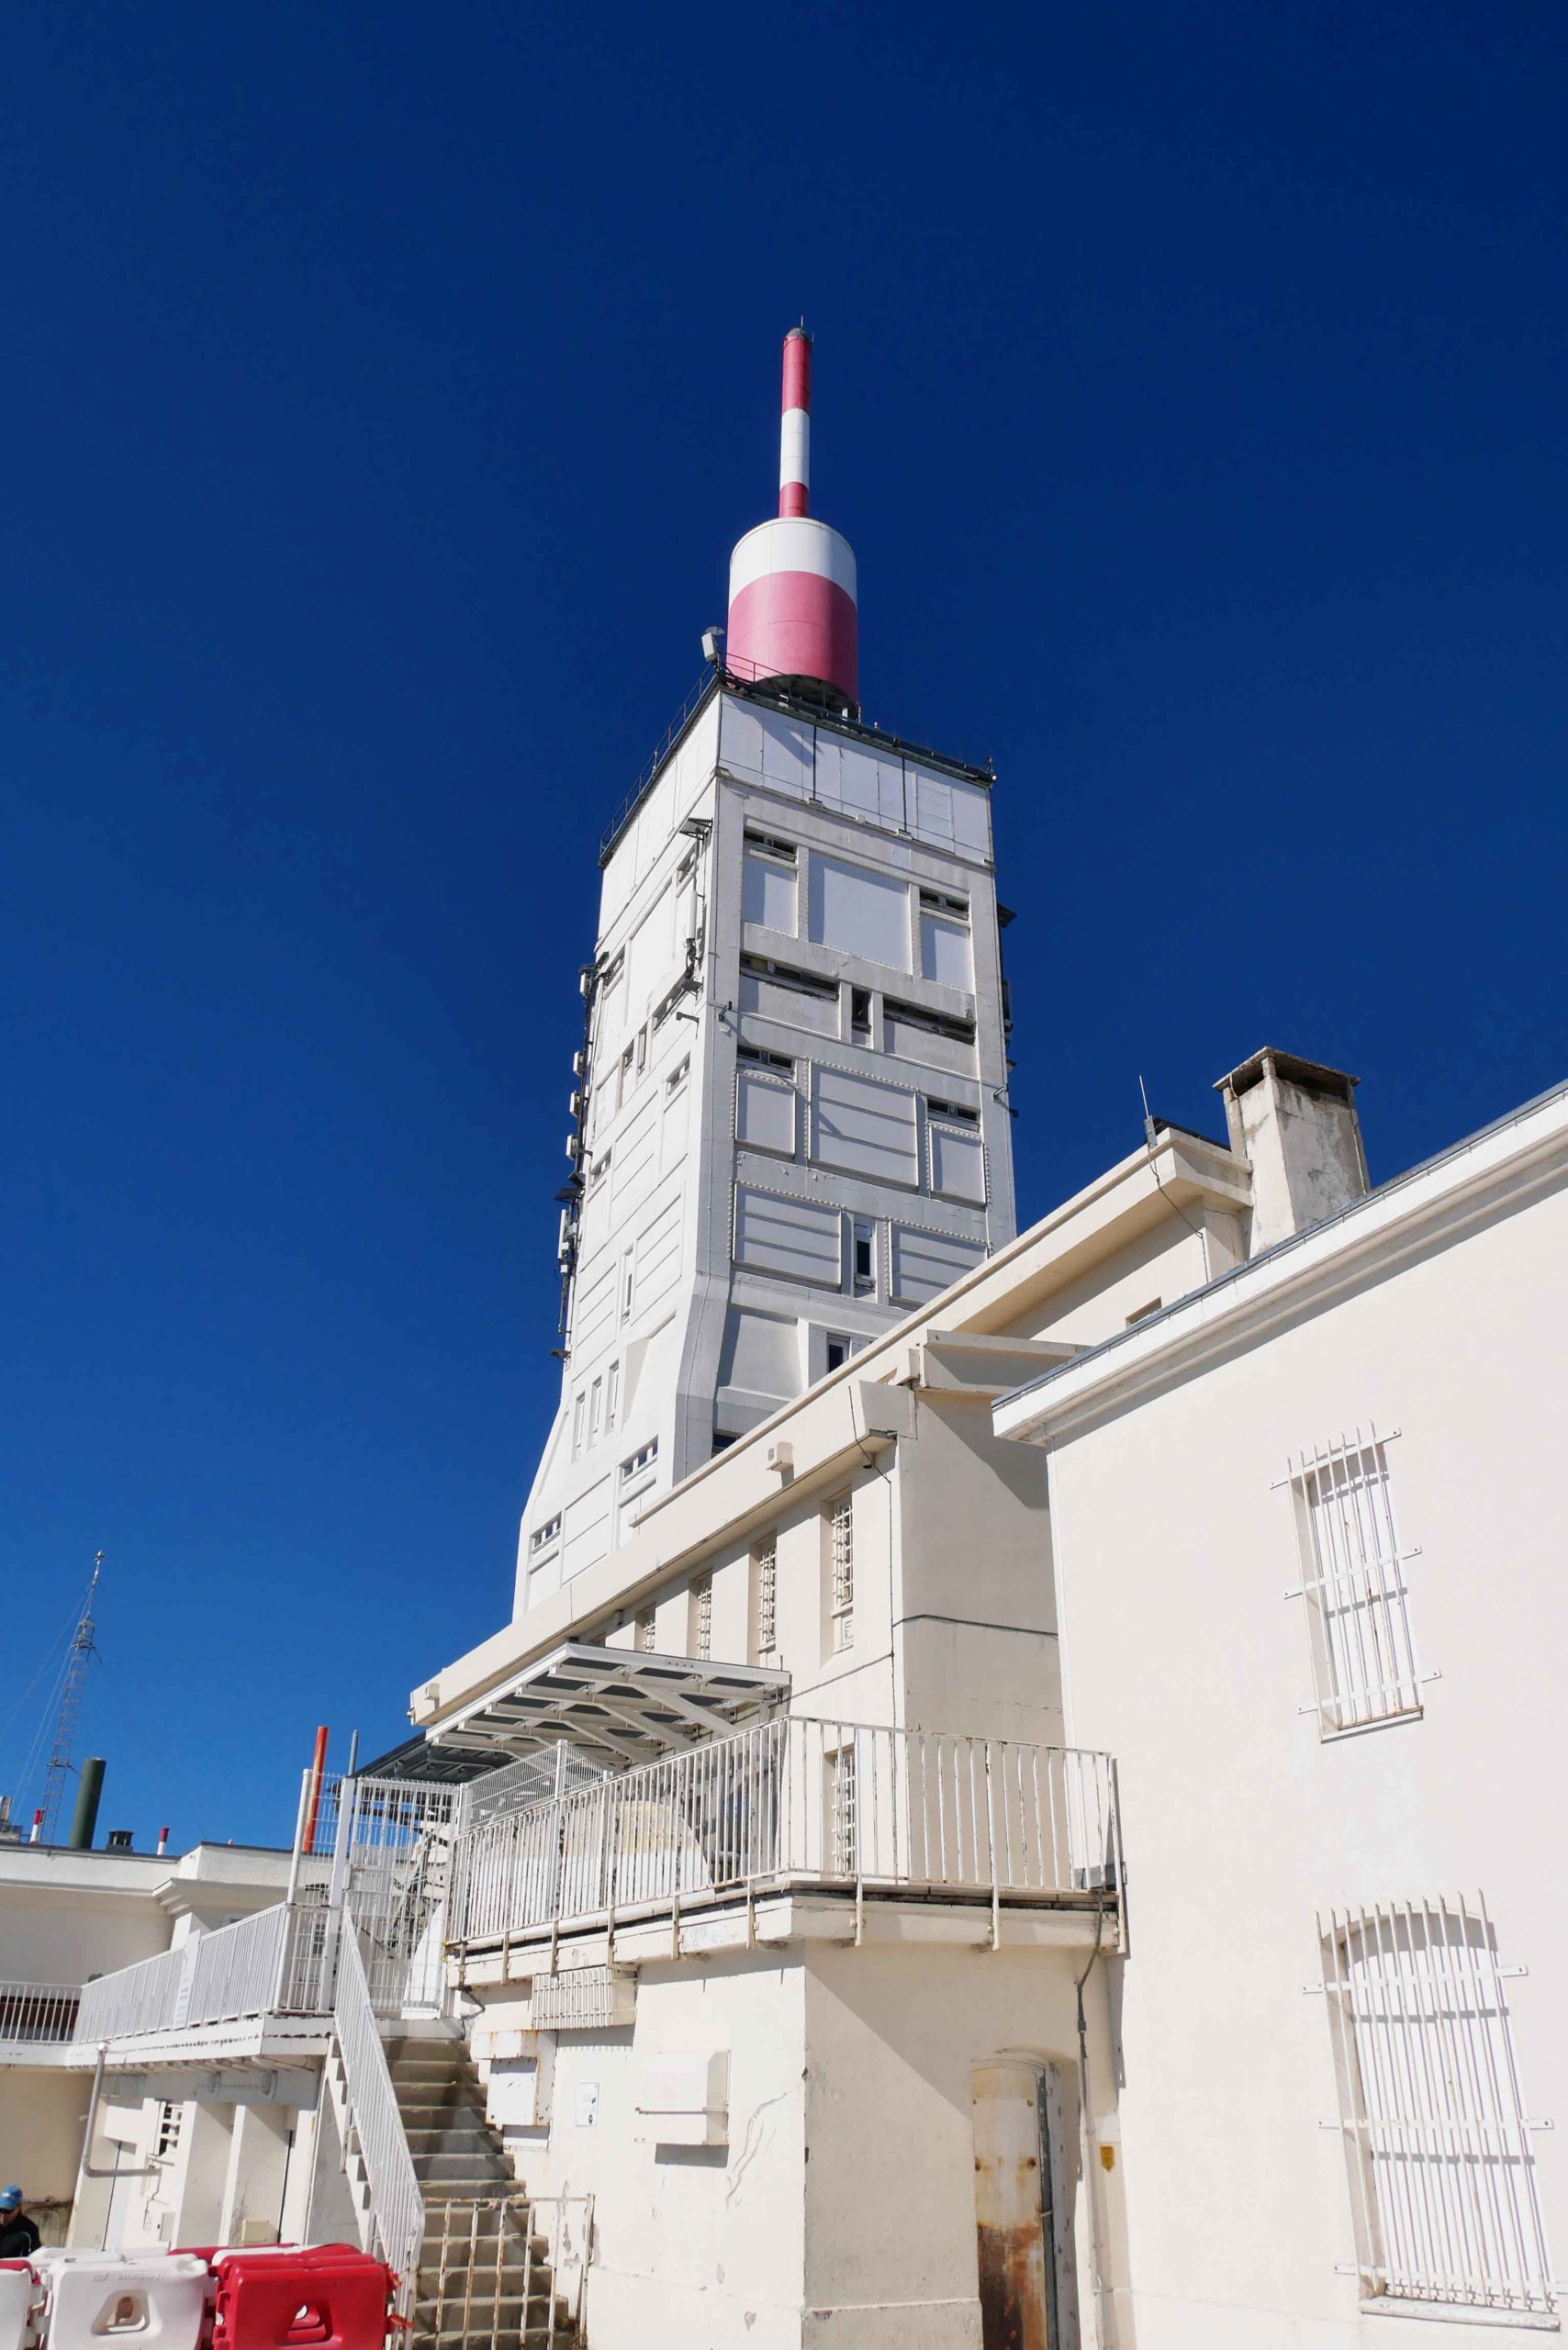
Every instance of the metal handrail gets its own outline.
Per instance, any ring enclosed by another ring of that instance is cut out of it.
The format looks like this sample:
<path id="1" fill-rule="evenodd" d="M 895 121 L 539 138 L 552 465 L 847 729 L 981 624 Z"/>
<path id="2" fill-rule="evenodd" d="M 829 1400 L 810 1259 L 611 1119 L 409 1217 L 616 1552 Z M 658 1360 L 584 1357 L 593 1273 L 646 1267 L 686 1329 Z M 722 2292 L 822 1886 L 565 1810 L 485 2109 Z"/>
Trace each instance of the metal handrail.
<path id="1" fill-rule="evenodd" d="M 71 2042 L 82 1994 L 82 1986 L 0 1979 L 0 2043 L 58 2044 Z"/>
<path id="2" fill-rule="evenodd" d="M 939 1890 L 1013 1898 L 1115 1894 L 1121 1877 L 1115 1772 L 1107 1754 L 1001 1740 L 787 1716 L 572 1793 L 487 1820 L 457 1837 L 449 1891 L 448 1941 L 460 1948 L 532 1928 L 643 1908 L 667 1908 L 699 1897 L 793 1879 L 857 1888 Z"/>
<path id="3" fill-rule="evenodd" d="M 374 2231 L 380 2255 L 398 2275 L 399 2313 L 410 2315 L 424 2232 L 424 2208 L 371 1997 L 356 1930 L 350 1923 L 342 1934 L 332 2015 L 343 2076 L 348 2117 L 364 2168 Z"/>
<path id="4" fill-rule="evenodd" d="M 131 2035 L 279 2013 L 324 2016 L 330 2009 L 332 1946 L 328 1913 L 319 1901 L 283 1903 L 222 1928 L 201 1933 L 177 1947 L 85 1985 L 70 2040 L 76 2045 L 94 2046 Z"/>

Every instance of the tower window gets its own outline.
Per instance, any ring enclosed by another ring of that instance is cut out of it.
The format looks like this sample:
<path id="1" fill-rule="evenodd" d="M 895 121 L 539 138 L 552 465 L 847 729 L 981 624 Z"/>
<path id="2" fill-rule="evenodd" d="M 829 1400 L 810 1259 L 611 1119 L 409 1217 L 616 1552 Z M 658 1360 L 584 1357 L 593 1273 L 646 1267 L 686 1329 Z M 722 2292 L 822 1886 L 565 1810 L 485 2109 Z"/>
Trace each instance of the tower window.
<path id="1" fill-rule="evenodd" d="M 830 1373 L 839 1369 L 849 1360 L 853 1350 L 853 1342 L 847 1335 L 829 1332 L 825 1340 L 825 1371 Z"/>
<path id="2" fill-rule="evenodd" d="M 870 1222 L 856 1218 L 852 1224 L 851 1258 L 852 1288 L 855 1294 L 871 1293 L 875 1287 L 874 1228 Z"/>
<path id="3" fill-rule="evenodd" d="M 654 1653 L 655 1643 L 655 1611 L 651 1606 L 639 1612 L 635 1619 L 634 1640 L 637 1651 L 646 1653 Z"/>
<path id="4" fill-rule="evenodd" d="M 871 1036 L 872 1014 L 871 991 L 858 988 L 851 988 L 851 1036 L 853 1041 L 869 1043 Z"/>

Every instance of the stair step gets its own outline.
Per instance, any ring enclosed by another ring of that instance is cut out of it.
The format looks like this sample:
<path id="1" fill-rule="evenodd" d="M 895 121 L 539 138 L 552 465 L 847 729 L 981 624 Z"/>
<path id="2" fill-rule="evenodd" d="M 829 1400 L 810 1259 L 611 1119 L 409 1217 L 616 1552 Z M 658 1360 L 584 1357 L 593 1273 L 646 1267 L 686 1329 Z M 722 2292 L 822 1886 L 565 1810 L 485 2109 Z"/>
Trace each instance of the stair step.
<path id="1" fill-rule="evenodd" d="M 481 2291 L 476 2283 L 471 2294 L 465 2296 L 462 2277 L 453 2280 L 442 2300 L 433 2296 L 417 2301 L 414 2312 L 415 2325 L 423 2329 L 434 2327 L 439 2317 L 443 2331 L 461 2322 L 466 2309 L 471 2326 L 483 2325 L 487 2331 L 522 2326 L 525 2306 L 532 2322 L 548 2318 L 551 2281 L 547 2273 L 542 2285 L 536 2274 L 526 2300 L 521 2291 L 503 2290 L 498 2296 L 491 2289 Z"/>
<path id="2" fill-rule="evenodd" d="M 570 2350 L 579 2341 L 575 2323 L 568 2316 L 558 2315 L 552 2333 L 545 2318 L 531 2322 L 526 2331 L 514 2333 L 508 2328 L 498 2331 L 496 2350 Z M 447 2332 L 435 2334 L 418 2325 L 409 2338 L 417 2350 L 470 2350 L 481 2330 L 470 2333 Z M 483 2339 L 488 2340 L 488 2328 L 483 2330 Z"/>
<path id="3" fill-rule="evenodd" d="M 492 2147 L 487 2144 L 469 2150 L 438 2151 L 416 2154 L 411 2157 L 415 2177 L 440 2186 L 467 2185 L 473 2193 L 504 2192 L 515 2184 L 510 2169 Z"/>
<path id="4" fill-rule="evenodd" d="M 404 2129 L 410 2154 L 479 2151 L 499 2155 L 501 2149 L 496 2134 L 478 2116 L 460 2115 L 431 2124 L 412 2124 L 405 2120 Z"/>

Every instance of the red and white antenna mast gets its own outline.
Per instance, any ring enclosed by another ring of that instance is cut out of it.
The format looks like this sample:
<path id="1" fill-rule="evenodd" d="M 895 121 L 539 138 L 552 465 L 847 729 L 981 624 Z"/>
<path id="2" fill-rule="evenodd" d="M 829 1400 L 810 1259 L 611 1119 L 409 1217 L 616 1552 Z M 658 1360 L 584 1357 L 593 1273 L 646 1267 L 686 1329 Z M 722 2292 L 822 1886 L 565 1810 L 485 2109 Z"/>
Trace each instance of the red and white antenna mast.
<path id="1" fill-rule="evenodd" d="M 783 342 L 778 516 L 746 533 L 732 554 L 725 662 L 734 676 L 745 682 L 767 681 L 813 700 L 857 708 L 857 576 L 854 553 L 840 533 L 809 516 L 812 341 L 803 326 L 790 329 Z"/>

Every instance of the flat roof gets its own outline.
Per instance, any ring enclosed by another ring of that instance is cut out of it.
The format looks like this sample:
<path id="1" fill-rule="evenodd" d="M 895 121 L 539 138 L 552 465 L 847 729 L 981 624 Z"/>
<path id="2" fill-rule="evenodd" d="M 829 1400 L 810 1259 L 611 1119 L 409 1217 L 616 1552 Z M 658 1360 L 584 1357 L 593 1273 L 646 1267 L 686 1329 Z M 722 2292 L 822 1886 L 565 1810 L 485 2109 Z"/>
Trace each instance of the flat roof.
<path id="1" fill-rule="evenodd" d="M 710 672 L 691 690 L 600 840 L 599 863 L 605 866 L 654 787 L 663 768 L 715 695 L 722 693 L 799 718 L 843 735 L 989 789 L 995 780 L 993 767 L 972 763 L 781 690 L 773 692 L 766 684 L 744 682 L 725 673 Z"/>

